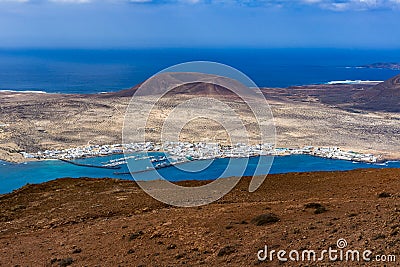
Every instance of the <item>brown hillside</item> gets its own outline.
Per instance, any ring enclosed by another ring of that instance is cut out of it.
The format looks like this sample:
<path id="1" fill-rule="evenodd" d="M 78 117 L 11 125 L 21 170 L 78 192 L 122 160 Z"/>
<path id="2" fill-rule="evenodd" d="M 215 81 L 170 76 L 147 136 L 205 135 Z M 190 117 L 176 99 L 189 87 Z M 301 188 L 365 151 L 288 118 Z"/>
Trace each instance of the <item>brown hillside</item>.
<path id="1" fill-rule="evenodd" d="M 380 254 L 400 256 L 400 201 L 400 187 L 398 169 L 374 170 L 370 169 L 345 172 L 325 172 L 270 175 L 256 192 L 248 193 L 249 178 L 242 179 L 234 190 L 217 202 L 200 208 L 177 208 L 168 206 L 156 201 L 144 193 L 134 182 L 109 179 L 61 179 L 38 185 L 30 185 L 0 198 L 0 266 L 100 266 L 365 266 L 370 266 L 364 262 L 289 262 L 281 265 L 276 259 L 272 262 L 257 262 L 257 252 L 267 244 L 270 250 L 313 249 L 320 251 L 329 247 L 336 248 L 336 243 L 339 238 L 347 239 L 349 249 L 371 249 L 374 255 Z M 181 182 L 181 186 L 199 186 L 205 182 Z M 398 262 L 386 262 L 375 266 L 398 266 Z"/>
<path id="2" fill-rule="evenodd" d="M 353 107 L 368 110 L 381 111 L 396 112 L 400 112 L 400 74 L 394 77 L 367 90 L 360 91 L 353 95 L 353 99 L 357 100 Z"/>

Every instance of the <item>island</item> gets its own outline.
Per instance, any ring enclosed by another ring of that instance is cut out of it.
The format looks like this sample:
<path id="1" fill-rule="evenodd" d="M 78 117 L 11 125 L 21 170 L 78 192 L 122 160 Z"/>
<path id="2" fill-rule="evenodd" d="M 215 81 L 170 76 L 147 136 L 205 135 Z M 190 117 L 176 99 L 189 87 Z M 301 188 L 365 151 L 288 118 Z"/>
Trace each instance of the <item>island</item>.
<path id="1" fill-rule="evenodd" d="M 396 70 L 400 70 L 400 63 L 392 63 L 394 62 L 389 63 L 385 63 L 379 62 L 381 63 L 375 63 L 359 66 L 356 68 L 360 68 L 377 69 L 385 69 Z"/>

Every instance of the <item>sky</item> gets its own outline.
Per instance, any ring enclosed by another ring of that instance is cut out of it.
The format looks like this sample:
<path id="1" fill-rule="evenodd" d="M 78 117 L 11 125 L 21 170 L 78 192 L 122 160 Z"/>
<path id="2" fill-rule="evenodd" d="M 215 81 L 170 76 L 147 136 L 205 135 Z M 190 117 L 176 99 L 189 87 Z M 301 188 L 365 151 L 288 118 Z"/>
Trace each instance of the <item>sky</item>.
<path id="1" fill-rule="evenodd" d="M 400 0 L 243 0 L 0 0 L 0 47 L 5 48 L 136 48 L 151 47 L 238 47 L 283 48 L 291 47 L 332 48 L 400 49 Z"/>

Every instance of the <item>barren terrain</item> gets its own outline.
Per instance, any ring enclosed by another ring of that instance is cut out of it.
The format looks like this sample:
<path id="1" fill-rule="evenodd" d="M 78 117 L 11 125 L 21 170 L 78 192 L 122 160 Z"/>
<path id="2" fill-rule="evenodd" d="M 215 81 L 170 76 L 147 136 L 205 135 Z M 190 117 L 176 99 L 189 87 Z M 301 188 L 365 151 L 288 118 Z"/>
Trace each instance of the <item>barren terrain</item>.
<path id="1" fill-rule="evenodd" d="M 257 261 L 257 252 L 266 245 L 271 250 L 314 250 L 319 252 L 330 247 L 337 250 L 336 241 L 341 238 L 346 239 L 348 245 L 345 249 L 372 250 L 374 255 L 397 255 L 397 262 L 330 262 L 327 258 L 322 262 L 287 262 L 284 266 L 385 266 L 398 266 L 400 254 L 400 178 L 398 170 L 393 169 L 370 170 L 343 172 L 295 173 L 268 176 L 263 185 L 254 193 L 248 193 L 249 178 L 244 178 L 234 190 L 216 203 L 197 208 L 176 208 L 159 203 L 144 193 L 134 182 L 109 179 L 61 179 L 38 185 L 28 185 L 10 194 L 0 196 L 0 266 L 223 266 L 282 266 L 276 258 L 270 263 Z M 205 182 L 181 182 L 185 186 L 195 186 Z"/>
<path id="2" fill-rule="evenodd" d="M 267 99 L 272 112 L 277 133 L 276 143 L 278 147 L 302 146 L 306 145 L 339 147 L 344 149 L 381 155 L 383 159 L 400 159 L 400 114 L 382 109 L 373 110 L 357 102 L 360 92 L 377 90 L 370 85 L 315 85 L 281 89 L 277 88 L 264 88 L 263 92 Z M 91 95 L 43 94 L 0 92 L 0 159 L 12 161 L 24 161 L 18 151 L 35 152 L 39 150 L 75 147 L 80 145 L 121 143 L 122 130 L 125 112 L 135 89 L 115 93 Z M 190 122 L 180 134 L 180 140 L 193 141 L 200 137 L 218 141 L 226 140 L 226 133 L 220 124 L 209 121 L 199 120 Z M 161 131 L 160 124 L 167 116 L 173 106 L 179 104 L 174 96 L 168 96 L 163 100 L 171 106 L 160 106 L 153 111 L 152 122 L 157 126 L 149 126 L 154 132 L 154 136 L 149 136 L 157 141 Z M 222 96 L 228 104 L 237 108 L 253 137 L 257 137 L 257 132 L 252 127 L 254 120 L 249 112 L 243 111 L 237 99 Z M 135 99 L 143 108 L 149 105 L 145 95 Z M 221 94 L 217 89 L 207 88 L 205 96 L 215 97 L 216 93 Z M 203 93 L 190 89 L 184 97 L 196 97 Z M 183 115 L 176 120 L 188 120 L 189 116 Z M 141 109 L 134 113 L 141 117 Z M 218 112 L 217 108 L 208 112 Z"/>

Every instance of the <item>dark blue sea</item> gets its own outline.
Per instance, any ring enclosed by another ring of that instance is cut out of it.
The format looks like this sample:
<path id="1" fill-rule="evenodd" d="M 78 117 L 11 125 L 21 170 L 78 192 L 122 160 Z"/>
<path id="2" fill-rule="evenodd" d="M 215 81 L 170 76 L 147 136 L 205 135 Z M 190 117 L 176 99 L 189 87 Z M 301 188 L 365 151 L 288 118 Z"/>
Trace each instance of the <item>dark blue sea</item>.
<path id="1" fill-rule="evenodd" d="M 191 61 L 213 61 L 229 65 L 241 71 L 251 78 L 259 87 L 285 87 L 294 85 L 317 84 L 340 80 L 385 80 L 400 73 L 400 71 L 381 69 L 361 69 L 352 67 L 379 62 L 400 62 L 400 50 L 361 50 L 327 49 L 181 49 L 169 49 L 105 50 L 25 50 L 0 50 L 0 90 L 36 90 L 50 92 L 73 93 L 95 93 L 113 91 L 129 88 L 143 81 L 164 68 L 180 63 Z"/>

